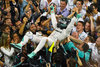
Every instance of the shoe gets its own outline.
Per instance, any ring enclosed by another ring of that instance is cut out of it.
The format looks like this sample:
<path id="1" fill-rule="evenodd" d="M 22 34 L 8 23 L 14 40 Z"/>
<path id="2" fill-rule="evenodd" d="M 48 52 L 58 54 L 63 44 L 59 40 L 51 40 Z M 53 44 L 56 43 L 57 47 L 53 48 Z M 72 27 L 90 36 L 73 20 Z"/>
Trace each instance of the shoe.
<path id="1" fill-rule="evenodd" d="M 34 52 L 30 52 L 32 53 L 28 54 L 28 57 L 32 59 L 36 54 Z"/>
<path id="2" fill-rule="evenodd" d="M 20 50 L 22 49 L 22 45 L 20 43 L 16 44 L 14 43 L 10 43 L 11 46 Z"/>

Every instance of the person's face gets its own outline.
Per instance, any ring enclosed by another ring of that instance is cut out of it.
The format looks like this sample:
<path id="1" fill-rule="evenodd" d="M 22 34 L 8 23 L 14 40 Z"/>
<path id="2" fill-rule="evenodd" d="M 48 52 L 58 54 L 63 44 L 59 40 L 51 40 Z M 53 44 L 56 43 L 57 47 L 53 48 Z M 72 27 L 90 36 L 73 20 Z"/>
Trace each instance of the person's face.
<path id="1" fill-rule="evenodd" d="M 37 25 L 36 30 L 41 30 L 41 28 L 42 27 L 38 26 Z"/>
<path id="2" fill-rule="evenodd" d="M 93 13 L 96 14 L 97 13 L 97 9 L 93 6 Z"/>
<path id="3" fill-rule="evenodd" d="M 78 39 L 78 33 L 77 32 L 73 32 L 72 35 L 74 37 L 77 39 Z"/>
<path id="4" fill-rule="evenodd" d="M 12 24 L 11 19 L 7 19 L 5 23 L 6 24 L 10 26 L 12 26 Z"/>
<path id="5" fill-rule="evenodd" d="M 10 28 L 8 27 L 6 27 L 4 31 L 6 33 L 10 34 Z"/>
<path id="6" fill-rule="evenodd" d="M 76 3 L 76 7 L 79 9 L 82 9 L 82 6 L 81 1 L 77 1 Z"/>
<path id="7" fill-rule="evenodd" d="M 21 22 L 19 21 L 16 22 L 16 26 L 19 30 L 21 26 Z"/>
<path id="8" fill-rule="evenodd" d="M 96 42 L 96 46 L 99 47 L 100 47 L 100 37 L 98 38 L 97 38 Z"/>
<path id="9" fill-rule="evenodd" d="M 89 41 L 89 37 L 86 37 L 84 41 L 84 42 L 88 43 Z"/>
<path id="10" fill-rule="evenodd" d="M 83 23 L 78 22 L 77 27 L 76 25 L 76 29 L 78 32 L 83 31 L 84 27 L 82 24 Z"/>
<path id="11" fill-rule="evenodd" d="M 16 33 L 13 35 L 13 39 L 16 40 L 16 39 L 19 40 L 19 37 L 17 33 Z"/>
<path id="12" fill-rule="evenodd" d="M 61 9 L 62 11 L 65 7 L 66 8 L 67 3 L 66 5 L 65 1 L 61 1 L 60 4 Z"/>
<path id="13" fill-rule="evenodd" d="M 88 23 L 86 23 L 85 27 L 85 31 L 88 32 L 90 31 L 90 24 Z"/>
<path id="14" fill-rule="evenodd" d="M 30 29 L 33 33 L 34 32 L 36 31 L 36 27 L 33 23 L 30 27 Z"/>

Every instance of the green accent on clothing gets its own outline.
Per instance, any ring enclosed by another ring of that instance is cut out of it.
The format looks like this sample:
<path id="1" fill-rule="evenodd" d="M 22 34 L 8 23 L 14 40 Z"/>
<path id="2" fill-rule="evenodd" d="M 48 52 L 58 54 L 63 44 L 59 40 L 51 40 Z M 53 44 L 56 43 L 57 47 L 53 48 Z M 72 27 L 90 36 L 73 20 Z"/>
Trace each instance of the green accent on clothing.
<path id="1" fill-rule="evenodd" d="M 80 51 L 77 47 L 74 46 L 74 43 L 70 41 L 69 43 L 67 43 L 64 46 L 66 50 L 68 50 L 71 51 L 71 48 L 74 48 L 75 50 L 78 50 L 78 54 L 80 58 L 84 58 L 84 55 L 86 57 L 87 60 L 89 59 L 90 56 L 90 52 L 86 52 L 84 53 L 83 51 Z M 87 58 L 88 58 L 88 59 Z"/>
<path id="2" fill-rule="evenodd" d="M 70 41 L 68 44 L 67 42 L 64 46 L 66 51 L 67 50 L 71 51 L 71 48 L 75 48 L 73 49 L 78 50 L 78 54 L 80 58 L 85 58 L 85 62 L 88 62 L 90 57 L 91 50 L 90 49 L 86 52 L 84 54 L 84 52 L 79 50 L 78 48 L 74 46 L 74 43 Z M 76 67 L 79 67 L 77 65 L 76 63 Z M 75 59 L 77 60 L 76 57 Z"/>
<path id="3" fill-rule="evenodd" d="M 81 14 L 77 14 L 76 17 L 78 20 L 81 16 Z"/>
<path id="4" fill-rule="evenodd" d="M 29 54 L 28 55 L 29 58 L 33 58 L 36 54 L 33 52 L 32 52 Z"/>
<path id="5" fill-rule="evenodd" d="M 55 13 L 54 12 L 54 7 L 52 6 L 50 7 L 51 11 L 51 14 Z"/>
<path id="6" fill-rule="evenodd" d="M 22 40 L 23 42 L 24 40 L 24 36 Z"/>
<path id="7" fill-rule="evenodd" d="M 91 52 L 90 48 L 85 54 L 85 61 L 88 62 L 90 57 Z"/>

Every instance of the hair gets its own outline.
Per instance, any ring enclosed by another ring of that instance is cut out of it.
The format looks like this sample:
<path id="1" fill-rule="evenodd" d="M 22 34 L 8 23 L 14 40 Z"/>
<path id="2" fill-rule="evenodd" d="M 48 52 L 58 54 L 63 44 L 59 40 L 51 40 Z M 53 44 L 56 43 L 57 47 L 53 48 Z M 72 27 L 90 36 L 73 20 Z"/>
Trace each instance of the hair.
<path id="1" fill-rule="evenodd" d="M 14 39 L 13 35 L 14 36 L 16 33 L 19 38 L 18 43 L 20 42 L 21 37 L 19 37 L 19 35 L 17 31 L 13 33 L 12 34 L 11 39 Z"/>
<path id="2" fill-rule="evenodd" d="M 97 3 L 93 3 L 89 6 L 93 7 L 94 6 L 97 10 L 98 8 L 98 7 Z"/>
<path id="3" fill-rule="evenodd" d="M 5 24 L 6 20 L 10 19 L 11 20 L 10 18 L 5 18 L 3 21 Z"/>
<path id="4" fill-rule="evenodd" d="M 9 48 L 10 46 L 7 41 L 8 37 L 9 34 L 5 33 L 2 33 L 0 40 L 0 47 L 3 46 L 5 48 Z"/>
<path id="5" fill-rule="evenodd" d="M 86 20 L 85 22 L 84 29 L 84 30 L 86 33 L 85 29 L 86 23 L 92 24 L 90 22 L 90 20 Z M 90 30 L 89 29 L 89 31 L 90 31 Z"/>
<path id="6" fill-rule="evenodd" d="M 83 0 L 78 0 L 76 1 L 80 1 L 83 6 Z"/>
<path id="7" fill-rule="evenodd" d="M 70 67 L 75 67 L 75 66 L 77 63 L 75 59 L 75 58 L 70 57 L 69 60 L 68 64 L 69 64 Z"/>
<path id="8" fill-rule="evenodd" d="M 78 23 L 80 23 L 84 26 L 85 25 L 83 21 L 78 21 Z"/>
<path id="9" fill-rule="evenodd" d="M 47 16 L 41 16 L 40 18 L 40 22 L 37 24 L 40 26 L 42 21 L 43 21 L 47 20 Z"/>
<path id="10" fill-rule="evenodd" d="M 2 32 L 5 31 L 5 28 L 8 27 L 10 28 L 10 26 L 5 24 L 3 26 L 2 24 L 1 30 Z"/>
<path id="11" fill-rule="evenodd" d="M 87 36 L 89 37 L 89 41 L 93 43 L 95 43 L 95 41 L 93 37 L 91 36 Z"/>
<path id="12" fill-rule="evenodd" d="M 90 24 L 90 19 L 84 19 L 84 22 L 85 24 L 88 23 Z"/>
<path id="13" fill-rule="evenodd" d="M 89 48 L 88 44 L 84 43 L 84 45 L 82 47 L 84 52 L 87 52 Z"/>
<path id="14" fill-rule="evenodd" d="M 93 7 L 92 6 L 88 6 L 88 10 L 87 8 L 86 13 L 90 14 L 91 13 L 93 12 Z"/>
<path id="15" fill-rule="evenodd" d="M 60 1 L 65 1 L 66 5 L 68 2 L 68 0 L 62 0 Z"/>
<path id="16" fill-rule="evenodd" d="M 87 22 L 88 23 L 90 24 L 90 20 L 86 20 L 85 22 L 85 26 Z"/>

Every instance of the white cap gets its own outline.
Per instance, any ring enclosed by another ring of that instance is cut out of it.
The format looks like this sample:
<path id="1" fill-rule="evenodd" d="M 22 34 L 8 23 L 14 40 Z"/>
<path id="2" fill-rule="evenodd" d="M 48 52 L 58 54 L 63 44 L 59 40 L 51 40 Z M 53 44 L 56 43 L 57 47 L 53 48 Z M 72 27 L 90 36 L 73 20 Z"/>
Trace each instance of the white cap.
<path id="1" fill-rule="evenodd" d="M 83 18 L 79 18 L 78 21 L 80 21 L 84 22 Z"/>

